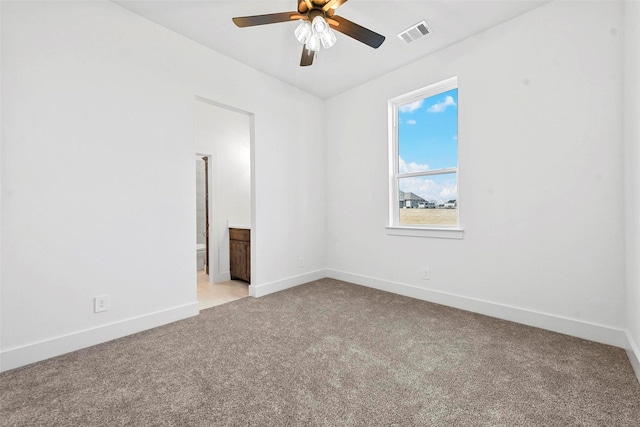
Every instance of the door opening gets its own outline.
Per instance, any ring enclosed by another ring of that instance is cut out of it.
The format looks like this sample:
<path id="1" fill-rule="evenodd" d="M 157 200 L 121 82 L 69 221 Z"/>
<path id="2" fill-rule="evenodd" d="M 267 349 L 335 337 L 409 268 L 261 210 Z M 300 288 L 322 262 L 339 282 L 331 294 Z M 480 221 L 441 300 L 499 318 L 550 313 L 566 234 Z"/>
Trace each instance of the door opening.
<path id="1" fill-rule="evenodd" d="M 242 241 L 246 250 L 244 258 L 245 264 L 244 275 L 237 274 L 231 248 L 236 236 L 235 229 L 241 229 L 247 234 L 253 234 L 254 189 L 253 172 L 253 115 L 200 97 L 196 97 L 194 109 L 194 135 L 195 157 L 200 169 L 199 174 L 202 184 L 198 191 L 203 195 L 197 199 L 201 206 L 197 212 L 202 224 L 198 224 L 197 233 L 200 245 L 202 261 L 198 262 L 198 300 L 202 309 L 217 304 L 248 295 L 252 267 L 251 258 L 256 256 L 253 250 L 254 241 L 247 239 Z M 233 276 L 244 280 L 232 280 Z"/>
<path id="2" fill-rule="evenodd" d="M 209 273 L 209 216 L 209 187 L 208 183 L 209 177 L 208 157 L 204 156 L 196 156 L 196 246 L 197 262 L 196 269 L 203 272 L 208 275 Z"/>

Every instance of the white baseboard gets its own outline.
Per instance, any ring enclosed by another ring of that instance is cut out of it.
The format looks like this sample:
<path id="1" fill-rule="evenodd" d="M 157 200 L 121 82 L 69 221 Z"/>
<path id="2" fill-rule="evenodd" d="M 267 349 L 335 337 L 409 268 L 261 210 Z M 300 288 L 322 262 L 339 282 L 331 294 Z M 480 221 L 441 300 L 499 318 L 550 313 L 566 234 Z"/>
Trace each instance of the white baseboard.
<path id="1" fill-rule="evenodd" d="M 328 277 L 414 298 L 432 302 L 569 335 L 626 349 L 630 361 L 640 382 L 640 350 L 628 332 L 609 327 L 515 307 L 383 280 L 333 269 L 323 269 L 268 283 L 248 286 L 251 297 L 260 297 L 316 280 Z M 65 335 L 0 352 L 0 372 L 16 368 L 101 343 L 194 316 L 199 314 L 198 302 L 194 302 L 164 310 Z"/>
<path id="2" fill-rule="evenodd" d="M 472 298 L 417 287 L 378 279 L 370 277 L 332 269 L 327 269 L 328 277 L 410 297 L 457 308 L 543 329 L 589 340 L 622 348 L 628 348 L 628 341 L 624 330 L 549 314 Z"/>
<path id="3" fill-rule="evenodd" d="M 88 329 L 30 344 L 5 350 L 0 353 L 0 372 L 16 368 L 105 342 L 187 318 L 198 315 L 199 311 L 198 303 L 194 302 L 164 310 Z"/>
<path id="4" fill-rule="evenodd" d="M 626 351 L 631 364 L 638 380 L 640 383 L 640 349 L 631 336 L 627 330 L 626 332 L 626 336 L 628 344 Z"/>
<path id="5" fill-rule="evenodd" d="M 327 271 L 324 269 L 319 270 L 299 275 L 268 283 L 249 286 L 249 295 L 257 298 L 303 284 L 309 282 L 327 277 Z"/>

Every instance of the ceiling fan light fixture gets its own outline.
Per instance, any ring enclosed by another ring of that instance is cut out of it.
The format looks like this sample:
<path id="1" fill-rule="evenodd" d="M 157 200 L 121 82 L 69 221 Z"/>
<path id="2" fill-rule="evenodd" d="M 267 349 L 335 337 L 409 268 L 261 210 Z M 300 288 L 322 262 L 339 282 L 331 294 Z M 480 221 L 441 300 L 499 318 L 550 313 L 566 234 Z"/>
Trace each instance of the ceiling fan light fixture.
<path id="1" fill-rule="evenodd" d="M 306 44 L 312 35 L 312 31 L 311 24 L 307 21 L 302 21 L 296 29 L 294 34 L 297 40 L 302 44 Z"/>
<path id="2" fill-rule="evenodd" d="M 303 22 L 296 30 L 296 36 L 301 43 L 305 40 L 304 42 L 309 50 L 316 52 L 320 51 L 321 47 L 327 49 L 333 46 L 337 40 L 336 36 L 326 21 L 322 16 L 319 15 L 314 17 L 311 23 L 307 22 Z M 306 24 L 304 28 L 302 26 Z"/>

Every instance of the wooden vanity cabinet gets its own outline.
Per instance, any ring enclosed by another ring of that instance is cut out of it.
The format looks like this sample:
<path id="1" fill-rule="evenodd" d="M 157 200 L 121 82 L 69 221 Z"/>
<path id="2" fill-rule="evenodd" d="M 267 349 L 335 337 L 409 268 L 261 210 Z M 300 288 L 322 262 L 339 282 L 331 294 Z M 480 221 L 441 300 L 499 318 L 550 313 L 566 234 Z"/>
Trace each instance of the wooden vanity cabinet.
<path id="1" fill-rule="evenodd" d="M 251 256 L 250 243 L 250 229 L 229 228 L 230 246 L 230 271 L 231 279 L 239 279 L 250 283 L 250 277 L 251 269 L 250 260 Z"/>

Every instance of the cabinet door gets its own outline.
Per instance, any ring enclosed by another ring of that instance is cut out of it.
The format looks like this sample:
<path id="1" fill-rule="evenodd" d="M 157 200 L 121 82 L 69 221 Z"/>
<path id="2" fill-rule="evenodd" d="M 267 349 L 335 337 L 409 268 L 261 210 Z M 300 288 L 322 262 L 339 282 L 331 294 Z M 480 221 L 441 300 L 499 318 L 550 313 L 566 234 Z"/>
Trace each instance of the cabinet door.
<path id="1" fill-rule="evenodd" d="M 242 241 L 230 240 L 230 273 L 231 277 L 239 278 L 244 280 L 248 280 L 248 277 L 246 277 L 247 267 L 247 258 L 246 243 Z"/>

